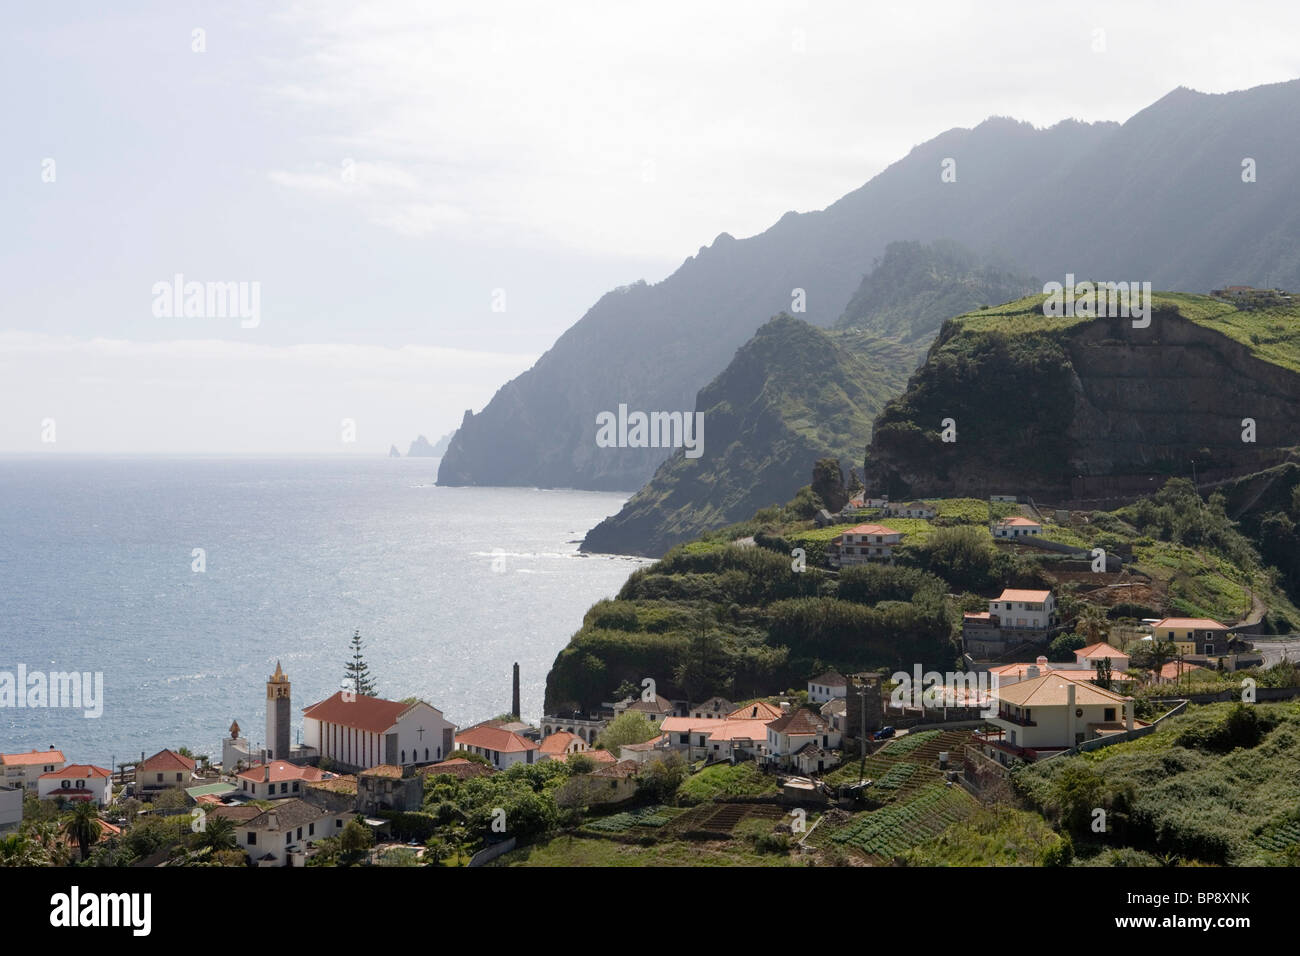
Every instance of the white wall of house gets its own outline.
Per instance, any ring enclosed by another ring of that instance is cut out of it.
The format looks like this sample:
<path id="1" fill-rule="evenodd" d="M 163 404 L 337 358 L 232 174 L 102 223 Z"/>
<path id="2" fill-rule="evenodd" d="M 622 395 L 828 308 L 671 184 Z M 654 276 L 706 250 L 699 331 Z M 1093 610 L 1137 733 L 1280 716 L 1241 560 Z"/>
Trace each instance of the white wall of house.
<path id="1" fill-rule="evenodd" d="M 59 796 L 61 790 L 85 789 L 93 794 L 92 800 L 99 806 L 105 806 L 112 801 L 111 779 L 103 777 L 77 778 L 61 777 L 63 778 L 43 778 L 38 780 L 38 796 L 42 799 L 52 799 Z"/>
<path id="2" fill-rule="evenodd" d="M 1083 711 L 1082 716 L 1074 716 L 1068 705 L 1049 705 L 1029 708 L 1030 716 L 1036 726 L 1026 727 L 998 717 L 989 718 L 991 722 L 1006 732 L 1005 742 L 1020 748 L 1041 749 L 1072 747 L 1081 740 L 1089 739 L 1091 735 L 1086 725 L 1105 722 L 1127 723 L 1127 705 L 1117 701 L 1109 704 L 1076 704 L 1074 709 Z"/>
<path id="3" fill-rule="evenodd" d="M 1049 593 L 1045 601 L 1040 603 L 1017 601 L 1002 601 L 994 600 L 989 602 L 989 612 L 1000 617 L 1000 626 L 1004 628 L 1017 627 L 1044 629 L 1049 627 L 1056 606 L 1054 596 Z"/>

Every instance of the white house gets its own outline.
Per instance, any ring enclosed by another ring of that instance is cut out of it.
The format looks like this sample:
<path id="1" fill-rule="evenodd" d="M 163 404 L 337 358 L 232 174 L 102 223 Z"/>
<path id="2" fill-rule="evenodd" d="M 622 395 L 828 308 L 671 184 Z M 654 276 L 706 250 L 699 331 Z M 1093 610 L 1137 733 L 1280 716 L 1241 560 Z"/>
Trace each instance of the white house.
<path id="1" fill-rule="evenodd" d="M 238 793 L 248 799 L 269 800 L 299 797 L 306 792 L 307 784 L 335 778 L 338 775 L 310 766 L 293 764 L 285 761 L 277 760 L 268 763 L 255 765 L 237 774 Z"/>
<path id="2" fill-rule="evenodd" d="M 513 732 L 485 724 L 466 729 L 455 736 L 455 748 L 479 754 L 487 758 L 495 768 L 504 770 L 517 763 L 534 764 L 544 759 L 539 744 Z"/>
<path id="3" fill-rule="evenodd" d="M 305 863 L 307 844 L 338 834 L 355 814 L 330 811 L 299 799 L 288 799 L 237 825 L 238 846 L 247 852 L 254 865 L 264 867 L 293 865 L 300 866 Z"/>
<path id="4" fill-rule="evenodd" d="M 846 697 L 847 692 L 848 680 L 845 676 L 832 669 L 808 681 L 808 702 L 819 704 L 832 700 Z"/>
<path id="5" fill-rule="evenodd" d="M 60 797 L 71 800 L 87 800 L 101 807 L 108 805 L 112 800 L 112 775 L 109 770 L 91 765 L 71 764 L 60 770 L 43 773 L 38 779 L 38 796 L 42 799 L 52 799 Z"/>
<path id="6" fill-rule="evenodd" d="M 1076 663 L 1094 670 L 1101 659 L 1109 659 L 1113 674 L 1117 676 L 1128 670 L 1130 665 L 1130 656 L 1105 642 L 1098 642 L 1075 651 Z"/>
<path id="7" fill-rule="evenodd" d="M 667 736 L 669 747 L 686 752 L 690 759 L 732 760 L 743 754 L 761 758 L 766 751 L 767 721 L 763 719 L 749 719 L 685 718 L 671 717 L 665 719 L 660 726 Z"/>
<path id="8" fill-rule="evenodd" d="M 1056 606 L 1054 597 L 1050 590 L 1005 589 L 1000 595 L 989 602 L 989 619 L 997 618 L 998 626 L 1004 629 L 1017 628 L 1043 630 L 1056 624 L 1055 618 Z"/>
<path id="9" fill-rule="evenodd" d="M 907 503 L 897 502 L 887 503 L 883 506 L 885 515 L 892 517 L 931 519 L 936 516 L 937 511 L 934 506 L 926 502 L 916 500 Z"/>
<path id="10" fill-rule="evenodd" d="M 171 787 L 185 787 L 191 781 L 195 767 L 195 760 L 168 749 L 164 749 L 139 763 L 135 769 L 136 797 L 150 796 Z"/>
<path id="11" fill-rule="evenodd" d="M 862 524 L 849 529 L 832 540 L 832 564 L 837 567 L 845 567 L 877 561 L 892 561 L 894 547 L 901 542 L 903 534 L 887 526 L 876 524 Z"/>
<path id="12" fill-rule="evenodd" d="M 1035 677 L 1028 677 L 1010 686 L 1000 686 L 991 692 L 997 703 L 997 715 L 987 719 L 999 729 L 991 733 L 975 735 L 985 753 L 1005 764 L 1011 756 L 1033 761 L 1043 754 L 1069 749 L 1089 739 L 1134 730 L 1139 724 L 1135 718 L 1132 698 L 1099 687 L 1084 680 L 1067 679 L 1058 671 Z"/>
<path id="13" fill-rule="evenodd" d="M 994 523 L 992 527 L 992 533 L 995 538 L 1003 538 L 1012 539 L 1022 537 L 1041 535 L 1042 529 L 1041 524 L 1020 516 L 1015 516 L 1002 519 Z"/>
<path id="14" fill-rule="evenodd" d="M 33 750 L 25 753 L 0 754 L 0 765 L 3 769 L 3 784 L 17 786 L 30 791 L 37 791 L 37 781 L 42 774 L 58 770 L 65 766 L 66 761 L 62 752 L 52 747 L 44 751 Z"/>
<path id="15" fill-rule="evenodd" d="M 795 764 L 794 755 L 809 743 L 825 751 L 839 748 L 842 736 L 827 720 L 814 710 L 800 708 L 766 724 L 768 759 L 783 766 Z"/>
<path id="16" fill-rule="evenodd" d="M 407 703 L 340 691 L 325 700 L 305 708 L 303 720 L 303 741 L 309 747 L 315 749 L 334 766 L 353 772 L 382 764 L 406 766 L 437 762 L 446 758 L 454 748 L 455 726 L 444 718 L 442 712 L 423 701 Z"/>

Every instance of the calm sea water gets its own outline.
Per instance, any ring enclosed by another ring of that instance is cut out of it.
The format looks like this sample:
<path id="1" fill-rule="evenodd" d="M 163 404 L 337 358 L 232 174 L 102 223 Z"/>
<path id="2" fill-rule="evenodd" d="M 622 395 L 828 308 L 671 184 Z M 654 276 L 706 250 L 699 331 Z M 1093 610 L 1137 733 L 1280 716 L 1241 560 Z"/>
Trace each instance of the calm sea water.
<path id="1" fill-rule="evenodd" d="M 105 704 L 98 720 L 67 710 L 0 709 L 0 751 L 57 746 L 73 761 L 100 764 L 184 745 L 219 760 L 220 742 L 234 718 L 254 744 L 265 740 L 264 684 L 279 659 L 292 683 L 295 742 L 301 728 L 301 708 L 337 690 L 354 628 L 360 628 L 381 697 L 423 696 L 461 726 L 510 710 L 511 663 L 520 662 L 524 717 L 540 717 L 546 672 L 593 602 L 615 593 L 640 559 L 578 555 L 577 539 L 626 500 L 624 495 L 571 491 L 436 487 L 436 459 L 9 459 L 0 459 L 0 670 L 103 671 Z M 205 549 L 206 571 L 193 571 L 195 548 Z"/>

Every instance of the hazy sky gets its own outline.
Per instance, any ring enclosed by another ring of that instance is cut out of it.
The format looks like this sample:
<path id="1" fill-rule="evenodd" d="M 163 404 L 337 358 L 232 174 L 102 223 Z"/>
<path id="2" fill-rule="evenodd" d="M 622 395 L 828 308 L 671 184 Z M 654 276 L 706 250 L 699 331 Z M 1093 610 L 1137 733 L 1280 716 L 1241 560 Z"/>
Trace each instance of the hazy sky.
<path id="1" fill-rule="evenodd" d="M 1300 76 L 1300 9 L 1253 3 L 980 3 L 742 2 L 627 4 L 609 2 L 177 2 L 105 4 L 94 0 L 10 6 L 0 42 L 0 452 L 327 452 L 377 454 L 422 432 L 436 439 L 550 346 L 605 290 L 643 278 L 655 283 L 723 230 L 740 237 L 762 231 L 788 210 L 820 209 L 941 131 L 1003 114 L 1047 126 L 1064 118 L 1122 121 L 1178 85 L 1218 93 Z M 258 283 L 257 322 L 232 314 L 160 315 L 154 285 L 181 281 Z M 342 442 L 342 419 L 356 422 L 356 442 Z"/>

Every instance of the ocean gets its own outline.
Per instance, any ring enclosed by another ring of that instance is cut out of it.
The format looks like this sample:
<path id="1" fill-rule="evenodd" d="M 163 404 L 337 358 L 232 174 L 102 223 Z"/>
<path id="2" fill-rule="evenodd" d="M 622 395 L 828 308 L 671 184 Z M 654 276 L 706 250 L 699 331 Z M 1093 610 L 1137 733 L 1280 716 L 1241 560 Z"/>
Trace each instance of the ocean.
<path id="1" fill-rule="evenodd" d="M 88 718 L 83 710 L 0 706 L 0 752 L 55 746 L 71 761 L 107 765 L 180 745 L 216 760 L 233 719 L 254 746 L 265 740 L 265 682 L 279 660 L 292 684 L 295 742 L 299 740 L 302 708 L 338 690 L 355 628 L 380 697 L 421 696 L 461 727 L 511 709 L 511 664 L 520 662 L 523 717 L 534 720 L 541 716 L 546 672 L 595 600 L 613 596 L 643 558 L 579 555 L 578 542 L 588 529 L 620 508 L 627 495 L 581 491 L 436 487 L 437 459 L 41 458 L 0 458 L 0 674 L 77 671 L 103 674 L 102 715 Z"/>

